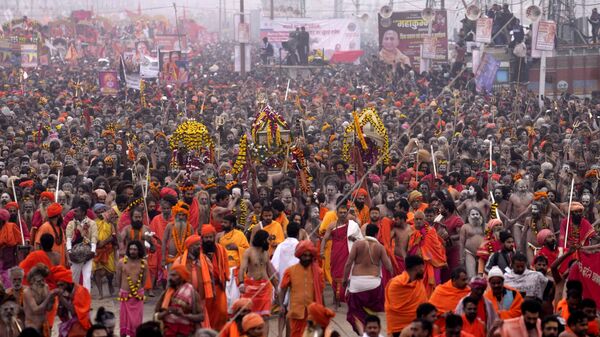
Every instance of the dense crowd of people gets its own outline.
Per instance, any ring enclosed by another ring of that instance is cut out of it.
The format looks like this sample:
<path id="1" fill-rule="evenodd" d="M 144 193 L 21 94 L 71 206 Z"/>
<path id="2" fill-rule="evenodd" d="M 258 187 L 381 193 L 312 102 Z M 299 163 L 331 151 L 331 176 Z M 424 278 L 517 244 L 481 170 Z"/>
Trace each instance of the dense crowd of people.
<path id="1" fill-rule="evenodd" d="M 427 73 L 381 63 L 373 45 L 364 45 L 365 55 L 359 65 L 333 65 L 311 70 L 311 76 L 289 80 L 277 69 L 256 67 L 245 77 L 233 71 L 233 44 L 222 42 L 197 48 L 188 83 L 174 86 L 147 81 L 144 92 L 121 88 L 117 96 L 101 96 L 96 85 L 98 62 L 86 57 L 27 70 L 27 77 L 16 67 L 0 68 L 0 216 L 1 336 L 50 336 L 54 330 L 61 336 L 215 336 L 266 336 L 272 327 L 291 336 L 340 336 L 331 321 L 344 305 L 348 322 L 359 336 L 430 336 L 600 336 L 595 300 L 583 280 L 570 277 L 578 261 L 595 254 L 598 248 L 600 157 L 600 102 L 567 94 L 538 103 L 536 94 L 518 86 L 500 88 L 491 93 L 477 93 L 473 75 L 461 65 L 440 64 Z M 265 105 L 278 112 L 287 123 L 294 151 L 280 151 L 277 166 L 246 147 L 241 139 L 254 139 L 253 123 Z M 215 145 L 209 156 L 182 161 L 171 141 L 179 125 L 192 119 L 204 124 Z M 370 109 L 384 124 L 377 143 L 373 132 L 359 127 L 358 116 Z M 118 316 L 100 307 L 91 319 L 92 301 L 106 297 L 121 301 Z M 144 318 L 144 303 L 155 301 L 155 316 Z M 236 157 L 248 150 L 249 158 L 240 172 Z M 359 129 L 350 141 L 346 132 Z"/>

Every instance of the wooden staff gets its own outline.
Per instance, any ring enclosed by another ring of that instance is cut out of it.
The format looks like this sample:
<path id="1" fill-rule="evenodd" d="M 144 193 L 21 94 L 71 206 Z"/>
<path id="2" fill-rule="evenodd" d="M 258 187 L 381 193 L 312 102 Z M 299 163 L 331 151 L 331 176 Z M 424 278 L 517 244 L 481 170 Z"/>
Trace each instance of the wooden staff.
<path id="1" fill-rule="evenodd" d="M 291 79 L 288 79 L 287 86 L 285 94 L 284 101 L 287 101 L 288 93 L 289 93 L 290 83 Z"/>
<path id="2" fill-rule="evenodd" d="M 573 195 L 574 183 L 574 176 L 572 179 L 569 197 L 569 201 L 567 218 L 565 236 L 564 240 L 563 249 L 567 248 L 568 237 L 569 233 L 569 226 L 570 222 L 571 208 Z M 558 255 L 562 255 L 562 253 Z"/>
<path id="3" fill-rule="evenodd" d="M 489 153 L 489 165 L 490 175 L 493 171 L 492 156 L 493 146 L 493 142 L 490 138 Z"/>
<path id="4" fill-rule="evenodd" d="M 434 180 L 437 179 L 437 171 L 436 160 L 434 152 L 433 145 L 430 145 L 431 150 L 432 160 L 434 172 Z"/>
<path id="5" fill-rule="evenodd" d="M 21 216 L 19 207 L 17 207 L 17 213 L 20 231 L 22 242 L 23 247 L 25 244 L 25 242 L 23 232 L 23 225 L 21 220 Z M 14 199 L 14 200 L 18 205 L 18 200 L 17 198 L 16 191 L 14 183 L 14 179 L 12 182 L 12 188 Z"/>
<path id="6" fill-rule="evenodd" d="M 55 197 L 55 202 L 58 202 L 58 193 L 60 189 L 59 190 L 60 184 L 60 175 L 61 171 L 59 170 L 58 169 L 57 176 L 56 190 Z"/>

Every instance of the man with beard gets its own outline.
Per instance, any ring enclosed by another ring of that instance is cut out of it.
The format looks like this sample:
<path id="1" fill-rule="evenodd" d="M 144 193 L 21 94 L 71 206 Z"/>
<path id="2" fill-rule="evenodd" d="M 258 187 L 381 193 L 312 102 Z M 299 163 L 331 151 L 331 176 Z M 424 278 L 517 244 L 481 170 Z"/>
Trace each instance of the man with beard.
<path id="1" fill-rule="evenodd" d="M 202 243 L 202 248 L 203 252 L 212 263 L 212 269 L 211 273 L 215 292 L 215 297 L 206 300 L 206 306 L 212 330 L 220 331 L 227 321 L 227 298 L 225 290 L 226 283 L 229 279 L 229 268 L 227 251 L 224 246 L 216 243 L 216 236 L 217 232 L 213 226 L 204 224 L 201 229 Z"/>
<path id="2" fill-rule="evenodd" d="M 484 296 L 488 283 L 486 279 L 482 277 L 477 276 L 472 278 L 469 284 L 471 290 L 470 294 L 459 302 L 455 310 L 455 313 L 460 315 L 467 314 L 467 309 L 469 306 L 466 302 L 470 299 L 474 301 L 475 307 L 474 309 L 476 318 L 482 322 L 484 326 L 483 330 L 489 330 L 498 319 L 498 315 L 494 307 L 494 304 Z M 479 330 L 477 326 L 472 326 L 474 324 L 474 319 L 469 318 L 468 325 L 466 321 L 464 326 L 471 326 L 475 330 Z"/>
<path id="3" fill-rule="evenodd" d="M 231 283 L 236 281 L 241 262 L 241 259 L 245 250 L 249 248 L 249 244 L 247 239 L 243 232 L 237 229 L 236 228 L 236 217 L 233 215 L 227 215 L 223 218 L 222 225 L 223 230 L 218 240 L 219 244 L 225 248 L 227 252 L 227 256 L 229 271 L 229 279 L 226 285 L 226 289 L 231 289 Z M 238 299 L 228 294 L 228 304 Z"/>
<path id="4" fill-rule="evenodd" d="M 541 312 L 541 305 L 537 300 L 529 299 L 522 302 L 521 309 L 522 315 L 519 317 L 504 320 L 499 328 L 491 332 L 491 336 L 511 337 L 518 336 L 541 337 L 542 335 L 540 316 Z"/>
<path id="5" fill-rule="evenodd" d="M 212 280 L 210 259 L 206 255 L 202 253 L 202 239 L 198 234 L 193 234 L 184 241 L 185 249 L 181 256 L 175 259 L 171 268 L 172 269 L 178 266 L 183 266 L 189 275 L 189 281 L 197 294 L 197 300 L 203 313 L 202 328 L 210 328 L 210 322 L 209 318 L 206 314 L 206 302 L 215 297 L 215 291 Z"/>
<path id="6" fill-rule="evenodd" d="M 485 266 L 485 270 L 488 274 L 492 267 L 498 267 L 502 271 L 503 271 L 510 267 L 515 253 L 515 243 L 514 239 L 512 235 L 509 231 L 503 231 L 499 233 L 499 240 L 501 244 L 501 248 L 493 253 L 489 258 Z"/>
<path id="7" fill-rule="evenodd" d="M 353 192 L 352 197 L 354 200 L 354 205 L 357 211 L 358 211 L 356 215 L 359 225 L 366 225 L 370 220 L 370 210 L 369 205 L 367 205 L 368 192 L 363 188 L 359 188 Z"/>
<path id="8" fill-rule="evenodd" d="M 20 334 L 23 324 L 20 320 L 16 317 L 19 310 L 19 306 L 16 302 L 16 299 L 12 296 L 4 296 L 0 305 L 0 336 L 5 337 L 16 337 Z"/>
<path id="9" fill-rule="evenodd" d="M 465 314 L 462 314 L 463 326 L 463 332 L 469 333 L 475 337 L 486 337 L 486 329 L 485 322 L 480 319 L 477 315 L 478 303 L 479 301 L 476 297 L 468 296 L 462 299 L 462 308 Z"/>
<path id="10" fill-rule="evenodd" d="M 10 281 L 11 287 L 6 290 L 6 294 L 14 296 L 17 300 L 17 302 L 21 307 L 23 304 L 23 293 L 24 289 L 23 286 L 23 282 L 25 275 L 24 271 L 20 266 L 15 266 L 10 269 L 8 273 Z M 23 317 L 18 317 L 22 320 L 23 320 Z"/>
<path id="11" fill-rule="evenodd" d="M 41 264 L 33 267 L 27 275 L 27 279 L 29 286 L 24 289 L 23 296 L 23 308 L 25 315 L 24 323 L 26 328 L 34 328 L 44 337 L 50 337 L 51 327 L 48 323 L 46 312 L 52 310 L 56 297 L 60 292 L 59 288 L 50 291 L 45 279 L 51 273 L 47 266 Z"/>
<path id="12" fill-rule="evenodd" d="M 171 265 L 175 260 L 183 255 L 185 248 L 184 244 L 187 238 L 192 235 L 192 229 L 188 221 L 189 211 L 189 206 L 181 201 L 172 207 L 172 211 L 174 222 L 168 224 L 165 230 L 162 245 L 162 260 L 167 267 Z"/>
<path id="13" fill-rule="evenodd" d="M 95 255 L 98 236 L 98 230 L 96 222 L 87 217 L 87 212 L 90 206 L 85 200 L 81 199 L 78 204 L 75 213 L 74 219 L 68 223 L 65 233 L 66 237 L 66 248 L 70 258 L 72 270 L 75 282 L 79 282 L 80 278 L 83 280 L 83 286 L 89 291 L 91 291 L 91 275 L 93 262 L 92 259 Z M 86 245 L 90 250 L 78 249 Z M 87 256 L 82 256 L 83 252 Z"/>
<path id="14" fill-rule="evenodd" d="M 172 211 L 172 207 L 176 205 L 178 199 L 174 196 L 169 194 L 164 194 L 161 198 L 159 202 L 161 213 L 153 218 L 149 226 L 151 231 L 155 233 L 156 237 L 156 252 L 154 261 L 148 260 L 150 276 L 154 282 L 153 283 L 153 287 L 155 288 L 160 279 L 164 287 L 164 280 L 166 280 L 166 276 L 161 271 L 163 262 L 164 262 L 162 254 L 163 241 L 165 234 L 165 230 L 169 223 L 173 221 Z"/>
<path id="15" fill-rule="evenodd" d="M 10 214 L 6 209 L 0 209 L 0 277 L 3 284 L 8 284 L 8 270 L 17 264 L 16 257 L 16 253 L 18 245 L 21 244 L 21 232 L 15 223 L 9 222 Z"/>
<path id="16" fill-rule="evenodd" d="M 408 326 L 415 317 L 415 313 L 418 306 L 427 301 L 427 294 L 422 280 L 425 272 L 425 262 L 420 256 L 408 255 L 405 260 L 406 269 L 402 274 L 395 277 L 389 282 L 385 290 L 385 310 L 387 325 L 387 334 L 395 337 L 400 336 L 400 332 L 407 326 Z"/>
<path id="17" fill-rule="evenodd" d="M 443 245 L 440 241 L 435 229 L 428 225 L 425 221 L 425 214 L 419 210 L 414 213 L 414 226 L 409 238 L 407 253 L 410 255 L 415 255 L 422 256 L 425 262 L 425 272 L 423 280 L 428 296 L 433 292 L 433 288 L 439 283 L 435 276 L 439 269 L 447 266 L 445 250 Z"/>
<path id="18" fill-rule="evenodd" d="M 351 251 L 344 268 L 344 276 L 342 288 L 347 290 L 347 299 L 348 306 L 347 321 L 352 325 L 353 329 L 357 334 L 362 335 L 362 328 L 365 324 L 365 318 L 371 312 L 383 312 L 384 290 L 382 284 L 381 271 L 384 267 L 388 272 L 392 273 L 392 267 L 391 262 L 383 246 L 376 238 L 378 234 L 378 227 L 375 225 L 367 225 L 365 240 L 360 240 L 353 244 Z"/>
<path id="19" fill-rule="evenodd" d="M 28 226 L 22 216 L 19 219 L 19 207 L 18 203 L 14 202 L 10 202 L 5 205 L 5 209 L 9 212 L 10 216 L 8 221 L 16 224 L 18 228 L 23 230 L 23 235 L 27 243 L 31 239 L 33 239 L 30 234 Z"/>
<path id="20" fill-rule="evenodd" d="M 526 180 L 518 179 L 515 184 L 516 191 L 509 196 L 509 202 L 506 217 L 510 219 L 518 219 L 519 215 L 525 211 L 528 206 L 533 200 L 533 194 L 528 191 Z M 521 247 L 523 235 L 523 224 L 519 223 L 514 223 L 513 228 L 514 237 L 517 247 Z"/>
<path id="21" fill-rule="evenodd" d="M 47 208 L 55 201 L 54 193 L 47 191 L 43 191 L 40 196 L 40 204 L 37 210 L 33 213 L 33 217 L 31 221 L 31 225 L 32 231 L 37 230 L 44 222 L 48 220 Z"/>
<path id="22" fill-rule="evenodd" d="M 93 277 L 101 299 L 104 297 L 103 283 L 103 279 L 106 278 L 108 282 L 109 293 L 112 298 L 114 292 L 113 279 L 116 268 L 115 257 L 115 248 L 118 243 L 118 241 L 114 226 L 103 218 L 103 214 L 108 210 L 108 206 L 102 203 L 98 203 L 94 205 L 93 209 L 97 217 L 95 221 L 97 226 L 98 232 L 96 255 L 93 260 Z"/>
<path id="23" fill-rule="evenodd" d="M 203 302 L 198 294 L 190 283 L 191 277 L 190 273 L 184 264 L 173 265 L 168 274 L 168 288 L 161 296 L 156 304 L 155 311 L 155 315 L 156 319 L 163 322 L 164 326 L 164 337 L 190 336 L 196 329 L 205 319 L 205 314 L 203 306 Z"/>
<path id="24" fill-rule="evenodd" d="M 85 336 L 87 331 L 92 325 L 89 316 L 91 308 L 91 296 L 87 289 L 77 284 L 73 283 L 73 277 L 71 271 L 61 265 L 51 268 L 52 279 L 56 282 L 57 287 L 60 291 L 58 297 L 59 303 L 58 314 L 62 322 L 59 326 L 59 331 L 66 331 L 70 337 L 81 337 Z"/>
<path id="25" fill-rule="evenodd" d="M 252 246 L 244 252 L 238 279 L 239 288 L 242 298 L 249 298 L 253 300 L 252 312 L 256 313 L 267 318 L 270 314 L 272 301 L 273 287 L 277 287 L 279 282 L 274 269 L 270 261 L 268 252 L 269 248 L 269 233 L 264 230 L 258 230 L 255 234 L 252 240 Z M 265 330 L 268 331 L 268 320 L 265 324 L 267 325 Z"/>
<path id="26" fill-rule="evenodd" d="M 383 194 L 383 198 L 384 204 L 377 206 L 379 207 L 381 216 L 391 218 L 393 218 L 396 201 L 394 194 L 392 191 L 387 191 Z"/>
<path id="27" fill-rule="evenodd" d="M 544 291 L 546 288 L 548 280 L 542 273 L 528 269 L 527 266 L 527 259 L 525 255 L 519 252 L 517 252 L 512 259 L 511 269 L 505 273 L 505 284 L 517 290 L 526 297 L 535 298 L 541 301 L 544 299 Z"/>
<path id="28" fill-rule="evenodd" d="M 423 212 L 427 209 L 429 205 L 423 201 L 423 194 L 418 191 L 414 190 L 408 195 L 408 200 L 410 207 L 409 211 L 407 214 L 407 221 L 412 224 L 414 216 L 416 212 Z"/>
<path id="29" fill-rule="evenodd" d="M 463 267 L 458 267 L 452 271 L 451 280 L 450 280 L 436 287 L 429 299 L 429 303 L 435 306 L 439 313 L 441 314 L 436 323 L 443 331 L 443 326 L 444 322 L 441 316 L 446 313 L 453 312 L 459 302 L 462 299 L 470 293 L 470 289 L 468 286 L 468 279 L 466 271 Z"/>
<path id="30" fill-rule="evenodd" d="M 255 226 L 252 234 L 250 240 L 254 242 L 254 237 L 258 231 L 262 230 L 266 231 L 270 235 L 268 240 L 269 246 L 268 252 L 269 254 L 269 258 L 271 258 L 275 249 L 284 239 L 284 233 L 281 224 L 273 220 L 273 209 L 269 206 L 264 206 L 261 212 L 261 220 L 257 226 Z"/>
<path id="31" fill-rule="evenodd" d="M 59 203 L 54 203 L 47 207 L 47 211 L 48 221 L 43 224 L 36 233 L 34 241 L 37 249 L 42 248 L 41 243 L 41 239 L 44 234 L 48 234 L 52 236 L 54 240 L 53 241 L 52 251 L 59 254 L 60 258 L 60 265 L 67 266 L 66 253 L 66 240 L 62 225 L 63 221 L 61 211 L 62 213 L 62 208 Z"/>
<path id="32" fill-rule="evenodd" d="M 541 324 L 542 332 L 542 337 L 558 337 L 559 333 L 559 330 L 561 325 L 558 319 L 554 316 L 550 315 L 551 316 L 546 316 L 543 320 Z"/>
<path id="33" fill-rule="evenodd" d="M 501 319 L 506 319 L 515 318 L 521 316 L 521 311 L 520 307 L 523 302 L 523 296 L 516 290 L 504 285 L 505 278 L 503 272 L 498 266 L 495 266 L 489 271 L 488 276 L 489 288 L 484 295 L 493 305 L 495 310 L 500 318 Z"/>
<path id="34" fill-rule="evenodd" d="M 124 227 L 120 236 L 121 237 L 120 250 L 125 255 L 130 242 L 134 241 L 139 241 L 146 247 L 148 252 L 147 256 L 147 260 L 151 260 L 156 259 L 154 254 L 158 254 L 154 244 L 154 237 L 149 227 L 143 224 L 143 216 L 144 212 L 143 205 L 137 205 L 131 209 L 129 213 L 131 217 L 131 224 Z M 152 290 L 152 284 L 155 282 L 148 276 L 145 280 L 144 288 L 148 290 L 148 296 L 153 297 L 155 296 Z"/>
<path id="35" fill-rule="evenodd" d="M 545 216 L 542 212 L 542 205 L 538 202 L 533 202 L 531 206 L 531 215 L 525 219 L 524 223 L 523 236 L 525 240 L 526 247 L 519 247 L 521 251 L 526 251 L 528 260 L 532 262 L 536 252 L 541 248 L 538 242 L 537 237 L 540 231 L 553 229 L 552 218 Z"/>
<path id="36" fill-rule="evenodd" d="M 144 259 L 145 255 L 145 249 L 143 244 L 137 240 L 133 240 L 128 243 L 126 250 L 126 256 L 120 260 L 117 266 L 116 278 L 120 285 L 119 298 L 118 298 L 121 303 L 120 308 L 120 336 L 135 336 L 136 328 L 142 323 L 144 306 L 144 291 L 143 286 L 148 275 L 148 266 Z"/>
<path id="37" fill-rule="evenodd" d="M 188 219 L 193 231 L 197 231 L 199 226 L 199 220 L 200 214 L 199 203 L 195 196 L 195 186 L 191 181 L 187 181 L 180 185 L 179 189 L 183 194 L 182 200 L 188 205 L 189 209 L 189 214 Z"/>
<path id="38" fill-rule="evenodd" d="M 589 221 L 583 217 L 584 206 L 578 202 L 572 202 L 570 209 L 569 230 L 567 234 L 567 218 L 564 218 L 561 222 L 560 226 L 559 247 L 560 256 L 563 250 L 563 247 L 569 247 L 577 245 L 584 247 L 590 245 L 590 240 L 596 237 L 597 235 L 593 227 Z M 571 260 L 566 260 L 567 264 Z"/>
<path id="39" fill-rule="evenodd" d="M 438 221 L 442 224 L 448 234 L 448 238 L 444 242 L 446 251 L 446 255 L 448 267 L 442 270 L 442 280 L 449 279 L 452 271 L 460 265 L 460 248 L 459 239 L 460 237 L 459 232 L 464 223 L 461 217 L 456 214 L 456 206 L 453 200 L 449 199 L 443 201 L 440 210 L 440 214 L 441 218 Z"/>
<path id="40" fill-rule="evenodd" d="M 24 200 L 22 204 L 23 204 L 23 211 L 21 212 L 22 218 L 25 222 L 24 221 L 24 226 L 29 228 L 30 232 L 31 238 L 35 238 L 35 228 L 31 225 L 32 223 L 34 211 L 34 207 L 33 200 L 29 199 L 30 200 Z"/>
<path id="41" fill-rule="evenodd" d="M 242 298 L 238 299 L 232 304 L 231 309 L 233 320 L 228 322 L 220 332 L 220 336 L 225 337 L 237 337 L 241 336 L 243 332 L 243 328 L 242 323 L 245 316 L 251 313 L 252 302 L 250 299 Z"/>
<path id="42" fill-rule="evenodd" d="M 581 311 L 577 310 L 577 311 L 572 312 L 567 320 L 567 325 L 568 329 L 567 329 L 560 334 L 559 337 L 587 337 L 587 334 L 589 321 L 585 313 Z"/>
<path id="43" fill-rule="evenodd" d="M 285 212 L 285 204 L 279 199 L 274 199 L 271 204 L 271 206 L 273 213 L 273 220 L 281 225 L 283 232 L 286 233 L 287 231 L 287 227 L 289 223 L 289 220 Z"/>
<path id="44" fill-rule="evenodd" d="M 324 286 L 323 272 L 316 261 L 317 254 L 317 250 L 313 243 L 307 239 L 297 244 L 294 255 L 299 261 L 299 262 L 284 270 L 280 288 L 280 293 L 279 297 L 282 302 L 288 290 L 290 291 L 289 296 L 289 302 L 287 310 L 287 317 L 289 320 L 290 331 L 289 333 L 291 337 L 302 337 L 307 324 L 307 309 L 310 304 L 314 302 L 322 304 L 324 299 L 322 297 Z M 282 310 L 280 315 L 284 315 L 286 311 Z M 279 304 L 283 306 L 284 302 Z"/>
<path id="45" fill-rule="evenodd" d="M 272 189 L 274 184 L 279 182 L 283 177 L 283 173 L 278 173 L 273 175 L 269 175 L 267 166 L 263 165 L 259 165 L 256 169 L 256 175 L 257 181 L 255 182 L 257 188 L 264 186 Z"/>

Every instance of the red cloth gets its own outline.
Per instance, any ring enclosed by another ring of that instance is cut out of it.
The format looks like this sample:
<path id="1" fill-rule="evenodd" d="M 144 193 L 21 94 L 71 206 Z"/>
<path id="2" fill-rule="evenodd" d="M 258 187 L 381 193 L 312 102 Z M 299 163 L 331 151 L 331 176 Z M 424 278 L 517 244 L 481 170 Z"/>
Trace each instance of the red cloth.
<path id="1" fill-rule="evenodd" d="M 89 316 L 90 311 L 91 307 L 91 297 L 89 291 L 84 287 L 79 285 L 75 285 L 73 299 L 73 305 L 80 324 L 87 330 L 91 327 L 91 322 Z"/>
<path id="2" fill-rule="evenodd" d="M 596 303 L 600 303 L 600 286 L 595 281 L 594 275 L 600 275 L 600 259 L 598 259 L 598 254 L 587 254 L 579 251 L 579 261 L 576 262 L 571 266 L 569 274 L 569 280 L 578 280 L 582 282 L 583 288 L 583 298 L 592 298 Z"/>
<path id="3" fill-rule="evenodd" d="M 193 197 L 193 201 L 189 209 L 189 216 L 188 220 L 190 224 L 194 231 L 195 233 L 198 229 L 199 223 L 199 203 L 197 199 Z"/>
<path id="4" fill-rule="evenodd" d="M 49 269 L 52 268 L 52 263 L 46 252 L 41 250 L 37 250 L 29 253 L 24 260 L 20 262 L 19 266 L 24 270 L 24 274 L 27 275 L 32 268 L 40 263 L 48 267 Z M 48 282 L 49 287 L 52 291 L 56 286 L 54 282 Z M 23 279 L 24 284 L 27 284 L 26 278 Z M 51 279 L 49 278 L 46 280 L 48 281 Z"/>
<path id="5" fill-rule="evenodd" d="M 355 50 L 351 51 L 337 51 L 332 55 L 330 59 L 330 63 L 353 63 L 357 61 L 364 53 L 364 51 L 360 50 Z"/>

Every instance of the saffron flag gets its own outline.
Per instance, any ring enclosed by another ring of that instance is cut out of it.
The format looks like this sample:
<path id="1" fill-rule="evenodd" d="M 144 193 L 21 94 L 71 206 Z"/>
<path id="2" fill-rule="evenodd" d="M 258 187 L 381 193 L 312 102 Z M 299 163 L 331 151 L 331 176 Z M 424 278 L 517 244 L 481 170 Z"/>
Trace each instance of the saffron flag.
<path id="1" fill-rule="evenodd" d="M 579 280 L 583 285 L 583 298 L 592 298 L 596 303 L 600 303 L 600 261 L 598 253 L 590 254 L 579 252 L 579 260 L 572 265 L 569 274 L 569 280 Z"/>

